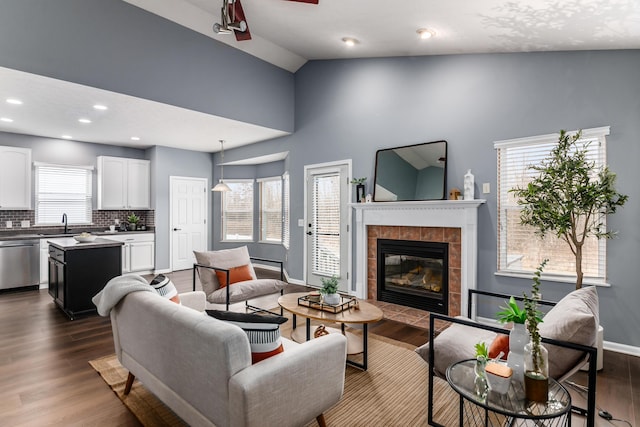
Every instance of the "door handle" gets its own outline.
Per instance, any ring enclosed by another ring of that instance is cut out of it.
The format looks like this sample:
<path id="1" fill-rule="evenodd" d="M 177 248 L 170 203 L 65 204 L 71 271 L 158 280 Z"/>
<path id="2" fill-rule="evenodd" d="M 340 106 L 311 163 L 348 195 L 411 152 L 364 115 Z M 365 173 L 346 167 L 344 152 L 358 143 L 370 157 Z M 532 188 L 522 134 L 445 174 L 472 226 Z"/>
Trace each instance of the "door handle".
<path id="1" fill-rule="evenodd" d="M 306 234 L 310 236 L 313 234 L 311 231 L 308 231 Z"/>
<path id="2" fill-rule="evenodd" d="M 173 228 L 173 231 L 179 231 L 182 229 L 178 228 Z"/>

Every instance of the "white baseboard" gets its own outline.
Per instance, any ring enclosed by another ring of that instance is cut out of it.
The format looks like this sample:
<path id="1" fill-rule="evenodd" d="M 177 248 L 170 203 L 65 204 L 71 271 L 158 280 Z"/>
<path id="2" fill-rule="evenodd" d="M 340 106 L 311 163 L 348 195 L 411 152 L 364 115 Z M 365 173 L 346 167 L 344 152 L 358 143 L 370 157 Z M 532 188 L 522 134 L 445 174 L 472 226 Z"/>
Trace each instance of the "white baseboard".
<path id="1" fill-rule="evenodd" d="M 633 346 L 607 341 L 603 341 L 603 348 L 606 350 L 626 354 L 628 355 L 640 357 L 640 347 Z"/>

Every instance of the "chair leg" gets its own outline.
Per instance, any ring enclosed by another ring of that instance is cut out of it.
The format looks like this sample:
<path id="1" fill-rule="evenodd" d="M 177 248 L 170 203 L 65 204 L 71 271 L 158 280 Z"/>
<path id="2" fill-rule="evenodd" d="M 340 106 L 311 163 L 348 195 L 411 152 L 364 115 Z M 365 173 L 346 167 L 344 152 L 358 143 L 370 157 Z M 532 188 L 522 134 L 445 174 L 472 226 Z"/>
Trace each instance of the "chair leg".
<path id="1" fill-rule="evenodd" d="M 326 427 L 327 425 L 324 416 L 324 414 L 322 413 L 316 417 L 316 419 L 320 427 Z"/>
<path id="2" fill-rule="evenodd" d="M 124 391 L 124 395 L 128 395 L 130 393 L 135 377 L 130 371 L 128 374 L 128 376 L 126 382 Z"/>

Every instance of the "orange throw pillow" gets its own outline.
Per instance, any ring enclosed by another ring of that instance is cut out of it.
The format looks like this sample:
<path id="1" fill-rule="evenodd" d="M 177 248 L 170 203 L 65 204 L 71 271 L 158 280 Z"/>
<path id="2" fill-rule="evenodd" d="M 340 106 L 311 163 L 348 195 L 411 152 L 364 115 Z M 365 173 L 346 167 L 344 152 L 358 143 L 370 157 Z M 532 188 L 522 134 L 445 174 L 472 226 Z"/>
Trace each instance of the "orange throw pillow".
<path id="1" fill-rule="evenodd" d="M 230 278 L 229 283 L 232 284 L 253 279 L 248 265 L 242 265 L 244 266 L 233 267 L 229 269 L 229 274 Z M 218 279 L 221 288 L 226 287 L 227 279 L 227 272 L 223 271 L 216 270 L 216 275 Z"/>
<path id="2" fill-rule="evenodd" d="M 502 351 L 504 355 L 500 358 L 506 360 L 509 352 L 509 335 L 502 334 L 498 334 L 494 340 L 489 347 L 488 354 L 489 358 L 496 358 Z"/>

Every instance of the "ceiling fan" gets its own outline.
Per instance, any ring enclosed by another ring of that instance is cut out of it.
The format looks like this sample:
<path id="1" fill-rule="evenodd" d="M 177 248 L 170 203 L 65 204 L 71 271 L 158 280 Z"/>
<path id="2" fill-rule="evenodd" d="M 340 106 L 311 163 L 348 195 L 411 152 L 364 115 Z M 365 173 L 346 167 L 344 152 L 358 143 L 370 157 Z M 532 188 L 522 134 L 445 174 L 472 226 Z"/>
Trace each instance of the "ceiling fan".
<path id="1" fill-rule="evenodd" d="M 237 41 L 251 40 L 251 35 L 240 0 L 224 0 L 221 9 L 221 23 L 213 23 L 213 31 L 217 34 L 229 34 L 234 33 Z M 318 4 L 319 0 L 287 0 L 297 2 L 313 4 Z"/>

